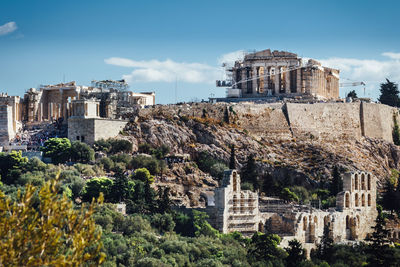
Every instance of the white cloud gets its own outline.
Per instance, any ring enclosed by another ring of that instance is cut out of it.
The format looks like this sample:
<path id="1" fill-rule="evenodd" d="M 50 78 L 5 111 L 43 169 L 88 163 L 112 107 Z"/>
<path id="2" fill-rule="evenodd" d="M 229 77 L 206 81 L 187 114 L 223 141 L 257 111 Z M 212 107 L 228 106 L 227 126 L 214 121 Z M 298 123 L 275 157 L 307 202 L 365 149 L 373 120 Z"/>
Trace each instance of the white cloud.
<path id="1" fill-rule="evenodd" d="M 0 27 L 0 36 L 3 35 L 4 35 L 14 32 L 16 29 L 17 31 L 17 26 L 15 22 L 11 21 L 13 22 L 9 22 L 1 26 Z"/>
<path id="2" fill-rule="evenodd" d="M 400 59 L 400 53 L 391 53 L 386 53 L 381 54 L 388 57 L 391 59 L 385 60 L 359 59 L 347 58 L 331 58 L 327 59 L 319 60 L 323 66 L 331 67 L 340 69 L 341 74 L 340 75 L 341 77 L 356 81 L 377 82 L 381 81 L 382 82 L 387 78 L 392 79 L 395 81 L 400 81 L 400 62 L 398 58 Z"/>
<path id="3" fill-rule="evenodd" d="M 386 56 L 392 59 L 396 59 L 399 60 L 400 58 L 400 53 L 388 52 L 382 53 L 383 56 Z"/>
<path id="4" fill-rule="evenodd" d="M 243 50 L 240 50 L 232 52 L 225 54 L 224 54 L 218 58 L 218 64 L 220 65 L 225 64 L 228 66 L 233 66 L 235 62 L 236 61 L 244 58 L 244 55 L 245 51 Z"/>
<path id="5" fill-rule="evenodd" d="M 365 96 L 375 98 L 379 96 L 379 87 L 380 83 L 385 82 L 386 78 L 397 83 L 400 82 L 400 53 L 386 52 L 381 54 L 389 59 L 382 60 L 366 59 L 342 58 L 331 58 L 319 60 L 323 66 L 324 66 L 340 69 L 340 74 L 341 82 L 347 82 L 348 80 L 361 82 L 362 81 L 366 83 L 366 89 Z M 353 88 L 349 87 L 350 88 L 342 88 L 341 91 L 345 93 L 350 90 L 354 89 L 358 90 L 358 87 Z"/>
<path id="6" fill-rule="evenodd" d="M 130 82 L 173 82 L 177 79 L 180 81 L 191 83 L 214 83 L 220 76 L 220 72 L 218 68 L 206 64 L 198 63 L 192 63 L 176 62 L 169 59 L 162 61 L 157 60 L 141 61 L 137 61 L 124 58 L 113 57 L 111 58 L 105 59 L 105 63 L 118 66 L 129 67 L 135 69 L 129 74 L 123 75 L 123 78 Z"/>

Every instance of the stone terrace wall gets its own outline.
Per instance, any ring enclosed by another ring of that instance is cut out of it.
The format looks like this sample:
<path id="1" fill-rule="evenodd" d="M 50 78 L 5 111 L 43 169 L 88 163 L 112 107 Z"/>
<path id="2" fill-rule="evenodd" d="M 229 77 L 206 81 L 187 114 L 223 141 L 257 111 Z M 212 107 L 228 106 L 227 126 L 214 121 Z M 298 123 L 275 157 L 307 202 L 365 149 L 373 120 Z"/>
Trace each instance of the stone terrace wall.
<path id="1" fill-rule="evenodd" d="M 343 138 L 359 139 L 361 136 L 360 103 L 327 103 L 305 104 L 299 104 L 287 103 L 286 107 L 289 120 L 290 126 L 295 137 L 309 136 L 313 136 L 317 138 L 333 140 L 339 140 Z"/>
<path id="2" fill-rule="evenodd" d="M 266 138 L 291 139 L 292 135 L 287 120 L 283 111 L 283 104 L 279 103 L 271 104 L 256 104 L 246 103 L 244 104 L 239 104 L 232 107 L 238 117 L 237 123 L 241 127 L 245 129 L 257 139 Z"/>
<path id="3" fill-rule="evenodd" d="M 392 136 L 392 132 L 394 125 L 393 117 L 394 113 L 398 122 L 398 113 L 397 109 L 389 106 L 385 105 L 370 103 L 364 103 L 364 101 L 361 105 L 361 117 L 363 129 L 363 135 L 369 137 L 383 139 L 387 141 L 392 142 L 393 140 Z"/>
<path id="4" fill-rule="evenodd" d="M 172 118 L 177 116 L 200 117 L 205 116 L 220 121 L 224 121 L 228 109 L 229 119 L 258 140 L 263 138 L 287 140 L 293 138 L 315 138 L 324 140 L 359 139 L 363 136 L 374 138 L 380 138 L 392 142 L 393 116 L 394 112 L 400 123 L 397 109 L 381 104 L 359 102 L 353 103 L 319 103 L 311 104 L 289 103 L 284 104 L 280 103 L 258 104 L 241 102 L 243 103 L 200 103 L 176 105 L 158 105 L 151 108 L 142 109 L 138 112 L 140 119 L 150 119 L 159 116 Z"/>

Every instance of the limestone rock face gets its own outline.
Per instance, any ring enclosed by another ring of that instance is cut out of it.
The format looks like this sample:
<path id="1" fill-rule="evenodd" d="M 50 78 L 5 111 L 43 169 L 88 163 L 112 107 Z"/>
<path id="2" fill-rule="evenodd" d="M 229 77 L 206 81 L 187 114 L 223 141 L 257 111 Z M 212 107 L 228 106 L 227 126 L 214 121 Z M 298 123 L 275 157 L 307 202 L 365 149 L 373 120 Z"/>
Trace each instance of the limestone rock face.
<path id="1" fill-rule="evenodd" d="M 392 168 L 399 168 L 400 149 L 391 142 L 383 139 L 387 134 L 378 134 L 374 129 L 374 136 L 382 136 L 381 139 L 363 135 L 359 127 L 354 130 L 357 134 L 349 134 L 349 129 L 355 127 L 357 119 L 348 124 L 343 118 L 335 122 L 334 115 L 326 115 L 335 107 L 333 103 L 323 107 L 322 104 L 306 106 L 307 109 L 312 110 L 315 118 L 310 115 L 301 123 L 299 118 L 295 124 L 286 118 L 288 114 L 300 109 L 304 110 L 305 104 L 299 107 L 288 107 L 292 110 L 285 115 L 283 104 L 271 104 L 267 106 L 258 104 L 210 104 L 198 103 L 190 105 L 164 105 L 142 110 L 136 118 L 132 118 L 124 130 L 125 135 L 120 137 L 132 141 L 136 150 L 140 143 L 148 143 L 154 146 L 166 145 L 170 147 L 172 153 L 188 153 L 193 160 L 204 150 L 214 157 L 228 163 L 230 155 L 230 144 L 235 146 L 237 165 L 237 169 L 241 168 L 250 154 L 254 154 L 261 174 L 271 174 L 278 178 L 290 177 L 294 184 L 302 185 L 309 188 L 322 178 L 330 179 L 333 167 L 337 165 L 342 172 L 360 170 L 370 172 L 378 178 L 378 188 L 383 179 L 389 176 Z M 208 175 L 203 173 L 198 177 L 179 172 L 169 174 L 177 178 L 170 181 L 178 187 L 182 187 L 182 179 L 193 179 L 194 187 L 200 187 L 205 184 L 201 181 Z M 358 114 L 360 107 L 354 104 L 346 106 L 348 115 Z M 181 188 L 179 192 L 187 198 L 189 190 Z M 340 129 L 328 125 L 345 122 Z M 321 119 L 319 114 L 330 121 L 324 120 L 322 124 L 315 122 Z M 329 126 L 329 130 L 325 129 L 319 129 L 320 125 Z M 392 121 L 394 117 L 386 116 L 388 120 Z M 311 134 L 307 134 L 308 125 Z M 197 193 L 191 195 L 194 200 Z M 383 110 L 388 111 L 386 105 Z M 320 105 L 322 110 L 317 110 Z M 335 112 L 340 115 L 345 113 Z M 383 116 L 378 119 L 383 121 Z"/>

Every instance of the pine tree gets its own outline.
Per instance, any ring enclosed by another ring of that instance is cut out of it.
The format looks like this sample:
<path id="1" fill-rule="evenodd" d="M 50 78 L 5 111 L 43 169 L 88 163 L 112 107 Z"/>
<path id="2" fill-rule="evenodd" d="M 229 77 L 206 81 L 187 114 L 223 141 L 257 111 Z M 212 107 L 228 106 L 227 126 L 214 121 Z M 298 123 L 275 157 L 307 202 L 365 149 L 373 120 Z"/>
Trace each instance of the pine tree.
<path id="1" fill-rule="evenodd" d="M 335 196 L 340 192 L 343 190 L 343 181 L 340 174 L 339 169 L 336 165 L 333 169 L 332 174 L 332 181 L 330 191 L 331 191 L 331 195 Z"/>
<path id="2" fill-rule="evenodd" d="M 383 104 L 390 105 L 388 106 L 398 107 L 400 104 L 398 85 L 386 79 L 386 83 L 382 83 L 380 86 L 380 90 L 381 94 L 378 100 Z"/>
<path id="3" fill-rule="evenodd" d="M 350 91 L 347 95 L 347 97 L 349 97 L 354 98 L 352 99 L 358 98 L 357 93 L 356 94 L 355 90 Z"/>
<path id="4" fill-rule="evenodd" d="M 253 154 L 250 154 L 242 170 L 242 182 L 249 182 L 253 184 L 254 189 L 258 190 L 261 186 L 261 184 L 259 182 L 257 168 L 255 158 Z"/>
<path id="5" fill-rule="evenodd" d="M 377 206 L 378 214 L 376 220 L 375 219 L 376 225 L 373 227 L 374 231 L 371 237 L 367 240 L 371 242 L 368 249 L 370 257 L 370 264 L 373 266 L 391 266 L 390 263 L 391 259 L 393 258 L 392 251 L 389 247 L 388 242 L 389 244 L 388 235 L 389 231 L 386 228 L 386 220 L 383 215 L 381 206 Z"/>
<path id="6" fill-rule="evenodd" d="M 306 260 L 306 252 L 301 243 L 296 239 L 295 239 L 288 241 L 289 247 L 285 249 L 288 254 L 288 256 L 286 259 L 286 266 L 291 267 L 295 267 L 299 265 L 302 262 Z"/>
<path id="7" fill-rule="evenodd" d="M 330 230 L 328 225 L 325 225 L 324 228 L 323 235 L 320 243 L 317 248 L 317 258 L 318 258 L 325 261 L 330 262 L 333 252 L 333 240 L 330 236 Z"/>
<path id="8" fill-rule="evenodd" d="M 171 211 L 171 207 L 172 203 L 169 196 L 170 189 L 169 187 L 165 187 L 164 189 L 161 187 L 159 187 L 158 190 L 158 212 L 162 214 L 164 213 L 168 213 Z"/>

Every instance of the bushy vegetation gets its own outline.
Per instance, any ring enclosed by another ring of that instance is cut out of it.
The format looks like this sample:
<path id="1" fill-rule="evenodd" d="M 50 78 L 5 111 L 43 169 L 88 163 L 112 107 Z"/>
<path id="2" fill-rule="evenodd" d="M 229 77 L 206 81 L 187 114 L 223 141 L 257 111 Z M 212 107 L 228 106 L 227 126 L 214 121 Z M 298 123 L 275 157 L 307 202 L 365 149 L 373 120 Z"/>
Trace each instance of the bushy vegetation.
<path id="1" fill-rule="evenodd" d="M 304 250 L 300 242 L 292 240 L 287 248 L 280 248 L 280 236 L 259 232 L 250 237 L 244 237 L 239 233 L 222 234 L 210 225 L 207 214 L 197 210 L 173 209 L 169 188 L 154 185 L 155 176 L 160 175 L 167 168 L 161 159 L 170 151 L 165 147 L 154 148 L 148 145 L 141 146 L 141 154 L 132 156 L 129 152 L 129 145 L 125 142 L 118 143 L 118 149 L 113 149 L 113 141 L 97 141 L 97 151 L 103 151 L 106 155 L 94 162 L 87 145 L 74 142 L 69 147 L 64 140 L 52 140 L 48 147 L 49 155 L 66 153 L 64 149 L 77 151 L 74 156 L 68 155 L 69 166 L 61 164 L 46 164 L 36 158 L 28 160 L 19 153 L 0 154 L 1 177 L 0 198 L 1 212 L 11 212 L 0 216 L 0 265 L 26 266 L 33 259 L 43 265 L 62 265 L 64 260 L 70 259 L 75 252 L 80 253 L 67 264 L 94 265 L 102 262 L 106 266 L 291 266 L 395 266 L 400 260 L 400 248 L 390 245 L 386 237 L 386 219 L 380 209 L 376 220 L 377 224 L 369 244 L 362 243 L 353 246 L 335 245 L 325 229 L 321 243 L 311 254 L 311 259 L 306 259 Z M 278 180 L 269 174 L 260 174 L 254 156 L 249 156 L 242 171 L 242 189 L 260 190 L 264 193 L 280 197 L 290 202 L 309 203 L 314 200 L 319 200 L 323 208 L 334 205 L 336 193 L 341 190 L 342 182 L 338 168 L 332 170 L 333 180 L 311 191 L 301 186 L 295 186 L 284 180 Z M 225 162 L 216 159 L 206 152 L 200 152 L 196 162 L 200 169 L 220 178 L 227 167 Z M 398 207 L 394 206 L 400 191 L 398 171 L 393 171 L 392 178 L 388 181 L 386 193 L 381 197 L 386 209 L 398 212 Z M 116 203 L 126 203 L 126 216 L 117 211 Z M 47 214 L 49 219 L 46 224 L 38 214 Z M 7 220 L 17 223 L 22 227 L 12 228 Z M 93 199 L 104 199 L 104 203 L 91 204 Z M 65 240 L 77 240 L 81 237 L 89 244 Z M 39 244 L 46 244 L 44 250 L 38 250 Z M 53 236 L 63 236 L 54 242 Z M 47 234 L 34 235 L 43 231 Z M 33 228 L 37 232 L 28 232 Z M 36 241 L 31 244 L 28 239 Z"/>

